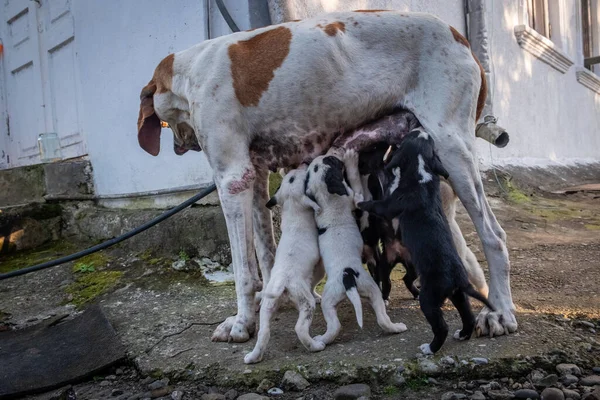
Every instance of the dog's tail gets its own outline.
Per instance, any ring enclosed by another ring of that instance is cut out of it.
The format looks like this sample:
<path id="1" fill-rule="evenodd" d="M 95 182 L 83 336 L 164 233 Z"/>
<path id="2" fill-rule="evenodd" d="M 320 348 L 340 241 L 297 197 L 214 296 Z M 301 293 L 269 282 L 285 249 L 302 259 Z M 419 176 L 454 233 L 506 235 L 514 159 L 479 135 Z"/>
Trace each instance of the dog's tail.
<path id="1" fill-rule="evenodd" d="M 466 287 L 463 288 L 464 293 L 465 293 L 469 296 L 474 298 L 480 301 L 481 302 L 492 311 L 496 311 L 494 307 L 489 301 L 486 297 L 479 292 L 469 283 Z"/>
<path id="2" fill-rule="evenodd" d="M 346 295 L 354 307 L 358 324 L 362 330 L 363 324 L 362 305 L 361 301 L 360 296 L 357 289 L 356 277 L 358 276 L 358 272 L 351 268 L 345 268 L 343 272 L 343 281 L 344 287 L 346 291 Z"/>

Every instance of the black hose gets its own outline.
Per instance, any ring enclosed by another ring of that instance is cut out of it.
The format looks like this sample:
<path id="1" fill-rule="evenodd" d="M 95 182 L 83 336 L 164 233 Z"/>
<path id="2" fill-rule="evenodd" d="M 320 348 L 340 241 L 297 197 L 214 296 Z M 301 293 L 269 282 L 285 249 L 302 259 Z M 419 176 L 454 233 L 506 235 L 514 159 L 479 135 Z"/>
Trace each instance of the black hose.
<path id="1" fill-rule="evenodd" d="M 229 13 L 227 9 L 222 0 L 215 0 L 218 8 L 223 17 L 228 25 L 232 31 L 233 32 L 239 32 L 240 30 Z"/>
<path id="2" fill-rule="evenodd" d="M 189 199 L 175 207 L 167 211 L 154 219 L 135 229 L 117 237 L 79 252 L 54 260 L 22 269 L 17 270 L 2 274 L 0 274 L 0 281 L 6 279 L 30 273 L 55 266 L 81 258 L 85 256 L 112 246 L 138 234 L 150 228 L 184 209 L 216 190 L 215 184 L 212 184 Z"/>

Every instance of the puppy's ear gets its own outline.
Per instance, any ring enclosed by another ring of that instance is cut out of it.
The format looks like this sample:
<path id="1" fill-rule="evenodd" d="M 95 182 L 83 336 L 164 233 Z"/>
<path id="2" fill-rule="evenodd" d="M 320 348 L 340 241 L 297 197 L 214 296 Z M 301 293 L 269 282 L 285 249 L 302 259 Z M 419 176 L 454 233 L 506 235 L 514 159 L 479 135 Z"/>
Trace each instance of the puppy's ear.
<path id="1" fill-rule="evenodd" d="M 153 96 L 156 90 L 156 85 L 152 80 L 150 83 L 142 89 L 140 96 L 140 108 L 137 125 L 138 127 L 138 140 L 139 144 L 145 151 L 154 156 L 158 155 L 160 151 L 160 143 L 161 125 L 160 120 L 156 114 L 154 109 Z"/>
<path id="2" fill-rule="evenodd" d="M 432 163 L 431 167 L 433 172 L 436 174 L 441 176 L 447 179 L 449 178 L 449 174 L 445 168 L 443 167 L 442 163 L 437 154 L 434 151 L 433 156 Z"/>
<path id="3" fill-rule="evenodd" d="M 274 196 L 270 198 L 268 202 L 267 202 L 265 206 L 269 209 L 273 208 L 274 206 L 278 204 L 277 201 L 275 194 Z"/>
<path id="4" fill-rule="evenodd" d="M 386 170 L 391 172 L 394 168 L 399 168 L 401 159 L 402 158 L 400 152 L 401 151 L 396 151 L 392 156 L 392 157 L 389 163 L 387 164 L 385 168 Z"/>
<path id="5" fill-rule="evenodd" d="M 344 166 L 343 162 L 336 157 L 332 156 L 328 156 L 323 159 L 323 163 L 329 166 L 324 176 L 324 180 L 327 187 L 329 193 L 338 195 L 345 196 L 349 194 L 346 188 L 344 180 Z"/>

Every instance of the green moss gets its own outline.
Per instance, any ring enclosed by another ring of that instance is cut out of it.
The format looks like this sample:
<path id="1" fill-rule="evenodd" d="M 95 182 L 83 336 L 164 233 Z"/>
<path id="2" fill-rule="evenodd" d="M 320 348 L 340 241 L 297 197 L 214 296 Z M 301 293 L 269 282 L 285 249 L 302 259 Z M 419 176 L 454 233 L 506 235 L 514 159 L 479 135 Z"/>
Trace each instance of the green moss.
<path id="1" fill-rule="evenodd" d="M 279 173 L 270 173 L 269 176 L 269 196 L 272 197 L 280 186 L 283 178 L 282 177 Z"/>
<path id="2" fill-rule="evenodd" d="M 600 230 L 600 225 L 592 224 L 584 224 L 585 228 L 589 230 Z"/>
<path id="3" fill-rule="evenodd" d="M 427 378 L 420 376 L 415 376 L 417 377 L 412 377 L 407 379 L 405 384 L 407 388 L 412 389 L 410 390 L 416 391 L 425 387 L 429 385 Z"/>
<path id="4" fill-rule="evenodd" d="M 387 386 L 383 389 L 383 393 L 386 395 L 396 395 L 400 392 L 398 388 L 396 386 L 390 385 L 388 386 Z"/>
<path id="5" fill-rule="evenodd" d="M 45 245 L 35 249 L 13 253 L 9 255 L 4 255 L 0 256 L 0 273 L 6 273 L 49 261 L 69 254 L 76 250 L 74 246 L 70 243 L 62 241 L 57 241 Z"/>
<path id="6" fill-rule="evenodd" d="M 150 265 L 156 265 L 163 262 L 165 260 L 162 258 L 152 258 L 147 261 L 147 263 Z"/>
<path id="7" fill-rule="evenodd" d="M 506 178 L 505 183 L 507 194 L 508 199 L 514 203 L 519 204 L 527 203 L 531 202 L 531 198 L 526 194 L 515 186 L 510 179 Z"/>
<path id="8" fill-rule="evenodd" d="M 124 273 L 120 271 L 97 271 L 79 275 L 76 280 L 66 288 L 66 292 L 72 296 L 71 302 L 79 308 L 93 300 L 101 294 L 105 293 L 116 285 Z"/>
<path id="9" fill-rule="evenodd" d="M 102 251 L 88 255 L 82 258 L 77 261 L 74 266 L 73 270 L 76 272 L 81 269 L 91 265 L 97 268 L 101 268 L 105 266 L 110 260 L 108 256 Z"/>

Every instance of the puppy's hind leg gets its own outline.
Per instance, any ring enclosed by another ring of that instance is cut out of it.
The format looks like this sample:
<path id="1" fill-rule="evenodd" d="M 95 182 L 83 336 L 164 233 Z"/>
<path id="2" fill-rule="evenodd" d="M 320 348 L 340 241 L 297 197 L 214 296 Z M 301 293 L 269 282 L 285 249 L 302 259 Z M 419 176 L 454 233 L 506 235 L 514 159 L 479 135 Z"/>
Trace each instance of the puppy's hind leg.
<path id="1" fill-rule="evenodd" d="M 421 309 L 432 329 L 434 334 L 434 338 L 431 343 L 421 345 L 420 348 L 423 353 L 427 355 L 434 354 L 441 348 L 447 337 L 448 333 L 448 327 L 443 317 L 441 306 L 444 302 L 438 300 L 438 295 L 427 289 L 422 287 L 421 290 L 419 299 Z"/>
<path id="2" fill-rule="evenodd" d="M 461 318 L 462 323 L 463 327 L 462 330 L 457 330 L 454 334 L 454 338 L 458 340 L 469 340 L 474 330 L 475 324 L 475 318 L 472 312 L 469 300 L 467 294 L 460 290 L 458 290 L 449 298 L 458 311 Z"/>
<path id="3" fill-rule="evenodd" d="M 290 293 L 290 296 L 297 306 L 299 313 L 298 319 L 295 328 L 296 333 L 299 339 L 306 349 L 312 352 L 322 351 L 326 346 L 323 342 L 315 340 L 311 337 L 309 332 L 316 304 L 309 287 L 304 284 L 302 288 L 298 288 L 294 293 Z"/>
<path id="4" fill-rule="evenodd" d="M 419 290 L 414 283 L 417 278 L 417 275 L 415 267 L 411 262 L 406 261 L 402 261 L 403 266 L 405 267 L 406 273 L 403 279 L 404 283 L 407 288 L 411 293 L 416 300 L 419 296 Z"/>
<path id="5" fill-rule="evenodd" d="M 406 331 L 407 329 L 406 325 L 402 323 L 393 323 L 390 319 L 386 311 L 385 304 L 383 300 L 381 292 L 371 277 L 363 273 L 357 278 L 357 287 L 360 294 L 368 299 L 376 315 L 378 325 L 379 325 L 385 333 L 400 333 Z"/>
<path id="6" fill-rule="evenodd" d="M 277 298 L 271 296 L 273 295 L 265 294 L 263 298 L 260 311 L 260 322 L 258 335 L 256 344 L 252 352 L 248 353 L 244 358 L 244 362 L 247 364 L 257 363 L 261 361 L 267 346 L 270 339 L 270 321 L 277 308 Z"/>
<path id="7" fill-rule="evenodd" d="M 338 335 L 341 328 L 340 322 L 338 318 L 336 309 L 339 302 L 343 300 L 345 296 L 344 288 L 340 283 L 336 284 L 332 282 L 334 278 L 328 276 L 328 280 L 324 289 L 321 301 L 321 307 L 325 321 L 326 321 L 327 327 L 325 334 L 317 336 L 313 340 L 324 343 L 326 345 L 332 343 Z"/>

